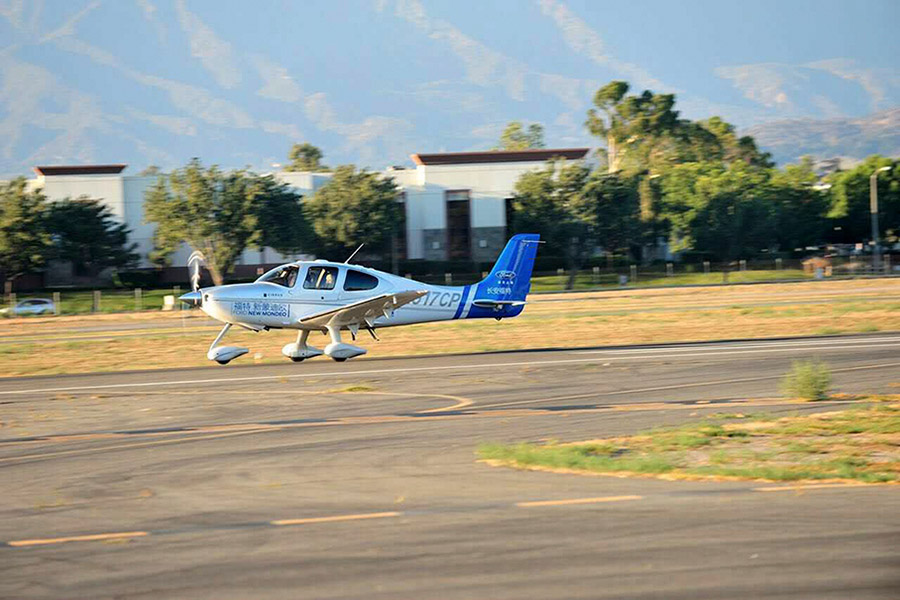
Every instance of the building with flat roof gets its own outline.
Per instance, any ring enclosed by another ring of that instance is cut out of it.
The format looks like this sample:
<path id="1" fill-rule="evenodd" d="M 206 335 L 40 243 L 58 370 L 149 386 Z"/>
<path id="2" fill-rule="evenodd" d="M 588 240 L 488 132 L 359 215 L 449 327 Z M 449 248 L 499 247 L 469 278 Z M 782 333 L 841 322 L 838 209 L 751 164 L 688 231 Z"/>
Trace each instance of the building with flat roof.
<path id="1" fill-rule="evenodd" d="M 405 221 L 398 246 L 401 259 L 448 260 L 487 262 L 493 261 L 502 249 L 508 235 L 507 229 L 515 183 L 523 173 L 541 168 L 551 158 L 581 161 L 588 155 L 588 148 L 412 154 L 413 168 L 393 167 L 383 171 L 384 176 L 392 177 L 400 189 L 399 201 L 404 204 Z M 49 200 L 86 197 L 102 201 L 130 230 L 130 241 L 136 243 L 142 267 L 150 267 L 149 254 L 153 247 L 153 225 L 144 222 L 143 204 L 146 191 L 157 181 L 158 176 L 125 175 L 125 164 L 52 166 L 35 166 L 36 177 L 28 182 L 31 188 L 41 187 Z M 281 171 L 273 175 L 304 196 L 309 196 L 331 179 L 331 173 Z M 264 265 L 282 262 L 296 258 L 283 256 L 271 249 L 244 251 L 239 265 Z M 172 256 L 172 266 L 186 266 L 191 249 L 185 246 Z"/>

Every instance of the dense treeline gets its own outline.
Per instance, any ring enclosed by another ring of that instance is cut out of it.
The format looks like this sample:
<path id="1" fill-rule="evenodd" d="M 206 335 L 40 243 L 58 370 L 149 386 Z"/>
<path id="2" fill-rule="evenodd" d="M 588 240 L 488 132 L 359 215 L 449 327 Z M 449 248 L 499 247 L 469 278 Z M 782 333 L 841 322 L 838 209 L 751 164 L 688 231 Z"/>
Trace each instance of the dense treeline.
<path id="1" fill-rule="evenodd" d="M 858 243 L 870 240 L 869 177 L 881 167 L 897 167 L 897 161 L 873 155 L 851 170 L 838 171 L 820 181 L 811 158 L 778 169 L 750 136 L 738 137 L 733 126 L 717 117 L 698 122 L 680 118 L 673 95 L 649 92 L 629 96 L 626 82 L 612 82 L 597 91 L 585 126 L 605 143 L 597 169 L 551 161 L 545 169 L 522 176 L 515 189 L 513 229 L 540 231 L 548 243 L 548 251 L 564 258 L 573 271 L 598 249 L 640 260 L 661 239 L 687 259 L 700 258 L 723 261 L 799 252 L 829 243 Z M 882 239 L 895 244 L 900 233 L 900 172 L 894 168 L 877 175 Z"/>
<path id="2" fill-rule="evenodd" d="M 75 274 L 93 278 L 108 268 L 124 269 L 135 265 L 140 257 L 134 252 L 135 244 L 128 244 L 128 228 L 117 220 L 109 208 L 96 200 L 87 198 L 67 199 L 50 203 L 40 189 L 29 190 L 25 178 L 17 178 L 0 187 L 0 271 L 10 287 L 17 278 L 25 274 L 40 271 L 52 260 L 68 261 L 72 263 Z"/>
<path id="3" fill-rule="evenodd" d="M 216 166 L 204 168 L 196 158 L 186 166 L 158 179 L 157 183 L 145 196 L 145 218 L 156 226 L 152 259 L 159 264 L 166 264 L 174 250 L 183 242 L 202 252 L 214 283 L 219 286 L 231 271 L 241 253 L 247 248 L 270 247 L 283 254 L 305 252 L 334 257 L 346 256 L 350 249 L 364 241 L 368 251 L 386 252 L 394 228 L 401 222 L 397 200 L 398 190 L 392 179 L 350 166 L 336 167 L 330 180 L 309 198 L 303 199 L 286 184 L 277 181 L 270 175 L 263 176 L 244 170 L 222 172 Z M 322 153 L 315 149 L 302 159 L 308 163 L 312 155 L 317 166 Z"/>

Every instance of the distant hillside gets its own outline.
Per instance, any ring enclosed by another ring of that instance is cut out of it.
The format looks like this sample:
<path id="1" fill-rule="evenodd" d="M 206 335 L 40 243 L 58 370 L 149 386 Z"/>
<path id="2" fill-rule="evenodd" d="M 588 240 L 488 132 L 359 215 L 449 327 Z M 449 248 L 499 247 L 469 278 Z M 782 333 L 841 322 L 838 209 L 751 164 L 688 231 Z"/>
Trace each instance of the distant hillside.
<path id="1" fill-rule="evenodd" d="M 794 162 L 804 155 L 812 155 L 819 158 L 840 157 L 853 160 L 859 160 L 871 154 L 880 154 L 888 156 L 900 156 L 900 106 L 861 118 L 799 119 L 789 119 L 769 122 L 749 128 L 744 132 L 754 137 L 762 148 L 771 153 L 779 165 Z"/>

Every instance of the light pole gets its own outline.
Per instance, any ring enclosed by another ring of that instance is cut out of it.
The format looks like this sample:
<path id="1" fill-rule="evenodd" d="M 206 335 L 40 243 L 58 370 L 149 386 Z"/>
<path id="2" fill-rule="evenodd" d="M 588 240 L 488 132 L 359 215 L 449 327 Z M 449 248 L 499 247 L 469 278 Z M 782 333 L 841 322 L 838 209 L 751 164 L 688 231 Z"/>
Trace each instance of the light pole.
<path id="1" fill-rule="evenodd" d="M 874 245 L 873 252 L 873 270 L 877 272 L 881 269 L 881 261 L 879 241 L 878 207 L 877 188 L 877 179 L 878 173 L 891 170 L 892 166 L 886 166 L 875 170 L 870 177 L 870 209 L 871 217 L 872 239 Z"/>

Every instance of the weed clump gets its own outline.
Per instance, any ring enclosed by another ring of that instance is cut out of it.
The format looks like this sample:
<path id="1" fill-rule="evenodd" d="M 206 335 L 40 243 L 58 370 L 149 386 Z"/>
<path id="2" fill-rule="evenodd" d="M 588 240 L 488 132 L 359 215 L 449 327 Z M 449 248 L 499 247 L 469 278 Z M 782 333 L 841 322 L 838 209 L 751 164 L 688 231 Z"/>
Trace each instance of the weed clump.
<path id="1" fill-rule="evenodd" d="M 790 370 L 782 381 L 781 390 L 786 398 L 798 398 L 810 401 L 820 401 L 828 399 L 831 385 L 831 373 L 829 368 L 824 362 L 817 360 L 808 361 L 794 361 Z"/>

